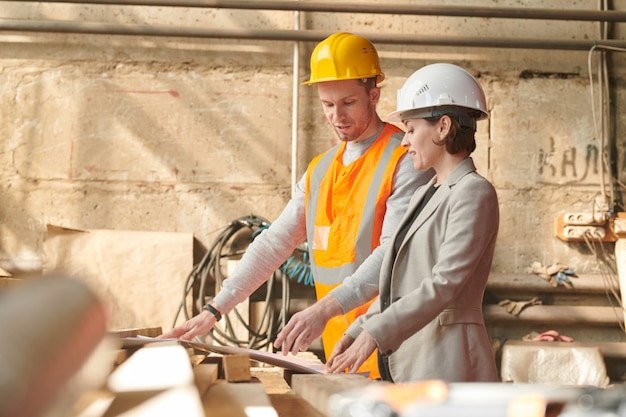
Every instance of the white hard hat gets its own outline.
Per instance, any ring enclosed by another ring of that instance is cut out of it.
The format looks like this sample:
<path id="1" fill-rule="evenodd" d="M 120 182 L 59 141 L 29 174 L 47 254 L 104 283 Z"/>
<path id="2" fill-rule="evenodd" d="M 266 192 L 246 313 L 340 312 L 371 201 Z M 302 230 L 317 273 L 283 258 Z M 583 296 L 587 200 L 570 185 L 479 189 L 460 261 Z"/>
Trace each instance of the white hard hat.
<path id="1" fill-rule="evenodd" d="M 454 113 L 462 119 L 467 119 L 467 111 L 457 112 L 463 109 L 476 110 L 470 113 L 471 124 L 475 125 L 475 120 L 489 118 L 484 91 L 476 79 L 464 69 L 456 65 L 445 63 L 438 63 L 425 66 L 413 73 L 398 92 L 397 101 L 397 110 L 388 115 L 388 122 L 400 122 L 408 118 L 423 118 L 436 117 L 449 113 Z M 462 125 L 467 125 L 468 120 L 460 120 Z"/>

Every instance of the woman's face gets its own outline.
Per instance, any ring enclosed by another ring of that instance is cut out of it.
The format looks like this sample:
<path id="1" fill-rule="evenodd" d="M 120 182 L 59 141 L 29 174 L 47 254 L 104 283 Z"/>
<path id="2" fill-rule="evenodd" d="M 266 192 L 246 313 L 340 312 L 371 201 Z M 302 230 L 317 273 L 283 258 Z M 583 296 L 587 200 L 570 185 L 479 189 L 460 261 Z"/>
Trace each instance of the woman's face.
<path id="1" fill-rule="evenodd" d="M 436 168 L 438 163 L 446 152 L 445 146 L 435 144 L 440 142 L 443 137 L 442 134 L 444 132 L 441 119 L 433 123 L 423 119 L 408 119 L 404 121 L 406 128 L 406 132 L 401 143 L 403 147 L 406 147 L 413 163 L 415 170 L 422 171 L 432 168 Z"/>

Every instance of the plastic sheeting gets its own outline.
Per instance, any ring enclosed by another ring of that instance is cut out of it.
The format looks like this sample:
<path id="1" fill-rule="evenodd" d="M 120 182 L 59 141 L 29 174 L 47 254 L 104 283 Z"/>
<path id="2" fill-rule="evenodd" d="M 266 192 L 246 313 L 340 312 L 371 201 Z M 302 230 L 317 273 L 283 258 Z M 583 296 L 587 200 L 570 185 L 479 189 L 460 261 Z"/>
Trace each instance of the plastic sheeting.
<path id="1" fill-rule="evenodd" d="M 501 370 L 501 378 L 503 382 L 540 383 L 567 385 L 577 385 L 605 387 L 610 383 L 603 356 L 599 349 L 595 347 L 575 347 L 551 346 L 549 341 L 545 345 L 505 344 L 502 349 Z"/>

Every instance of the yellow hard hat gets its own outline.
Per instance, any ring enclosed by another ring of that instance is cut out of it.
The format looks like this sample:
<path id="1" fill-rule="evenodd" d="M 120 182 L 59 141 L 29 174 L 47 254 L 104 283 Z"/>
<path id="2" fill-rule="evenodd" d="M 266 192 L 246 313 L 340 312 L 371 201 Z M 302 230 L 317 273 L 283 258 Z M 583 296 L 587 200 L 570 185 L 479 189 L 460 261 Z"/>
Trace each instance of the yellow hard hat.
<path id="1" fill-rule="evenodd" d="M 303 84 L 312 84 L 322 82 L 342 80 L 371 78 L 376 77 L 377 82 L 383 81 L 385 76 L 380 67 L 377 51 L 371 42 L 360 36 L 344 32 L 338 32 L 321 41 L 315 48 L 310 59 L 311 74 L 310 79 Z"/>

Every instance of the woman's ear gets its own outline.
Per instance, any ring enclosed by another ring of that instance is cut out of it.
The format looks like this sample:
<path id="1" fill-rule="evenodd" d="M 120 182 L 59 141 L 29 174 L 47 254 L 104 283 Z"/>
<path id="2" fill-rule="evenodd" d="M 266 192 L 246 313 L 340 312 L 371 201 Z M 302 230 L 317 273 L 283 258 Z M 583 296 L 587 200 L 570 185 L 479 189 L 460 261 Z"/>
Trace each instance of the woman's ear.
<path id="1" fill-rule="evenodd" d="M 440 137 L 443 138 L 447 137 L 447 136 L 450 132 L 451 127 L 452 125 L 452 121 L 449 115 L 443 115 L 439 120 L 439 127 Z"/>

